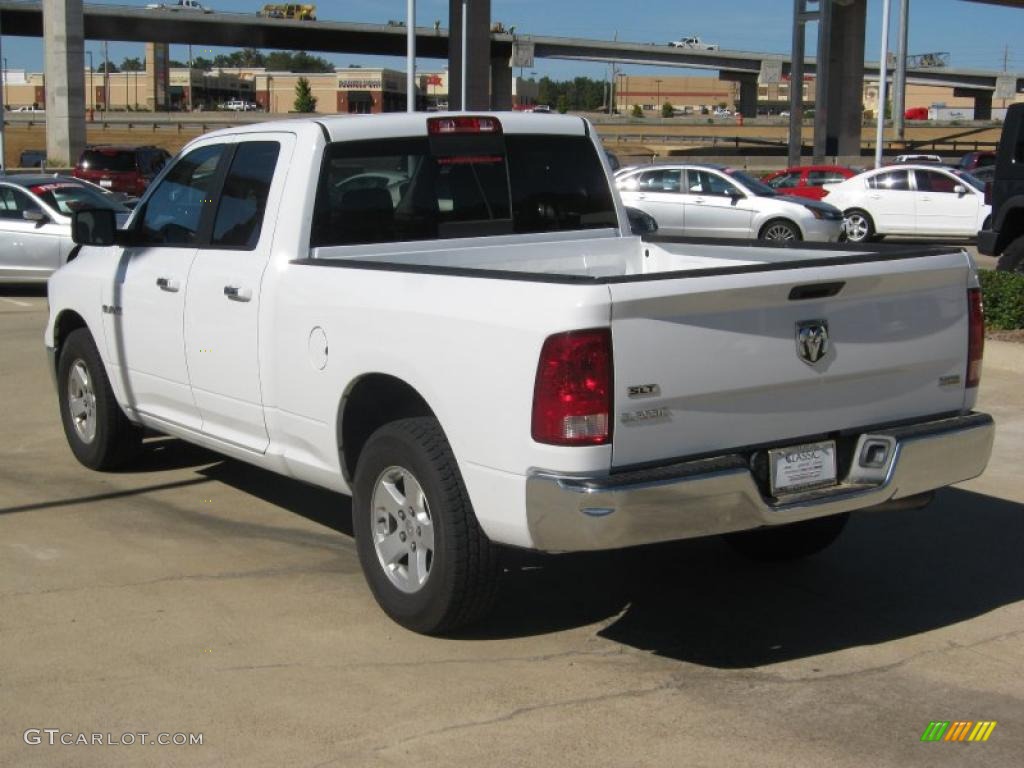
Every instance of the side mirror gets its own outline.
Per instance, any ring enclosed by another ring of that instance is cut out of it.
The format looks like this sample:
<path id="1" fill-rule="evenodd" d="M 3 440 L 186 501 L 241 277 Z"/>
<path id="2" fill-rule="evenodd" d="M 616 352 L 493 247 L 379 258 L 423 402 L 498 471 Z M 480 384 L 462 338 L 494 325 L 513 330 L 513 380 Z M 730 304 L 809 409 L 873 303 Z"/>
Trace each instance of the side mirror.
<path id="1" fill-rule="evenodd" d="M 740 190 L 734 187 L 730 187 L 727 192 L 727 195 L 734 203 L 746 197 Z"/>
<path id="2" fill-rule="evenodd" d="M 49 222 L 50 220 L 46 213 L 41 210 L 35 209 L 24 210 L 22 215 L 24 220 L 35 222 L 38 226 Z"/>
<path id="3" fill-rule="evenodd" d="M 967 193 L 967 189 L 964 185 L 958 184 L 954 186 L 954 191 L 957 195 L 962 196 Z"/>
<path id="4" fill-rule="evenodd" d="M 658 232 L 658 225 L 656 219 L 645 212 L 635 208 L 630 207 L 626 207 L 626 212 L 631 228 L 632 234 L 637 235 L 652 234 Z"/>
<path id="5" fill-rule="evenodd" d="M 116 241 L 117 226 L 115 212 L 110 209 L 94 209 L 84 208 L 72 211 L 72 237 L 74 242 L 79 245 L 106 246 L 114 245 Z"/>

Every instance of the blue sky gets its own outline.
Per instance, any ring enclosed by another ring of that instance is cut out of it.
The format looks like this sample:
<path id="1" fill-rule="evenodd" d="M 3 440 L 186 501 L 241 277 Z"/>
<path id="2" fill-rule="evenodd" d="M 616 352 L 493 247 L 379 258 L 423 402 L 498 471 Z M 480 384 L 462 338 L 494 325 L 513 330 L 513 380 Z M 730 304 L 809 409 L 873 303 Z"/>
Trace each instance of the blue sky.
<path id="1" fill-rule="evenodd" d="M 517 32 L 610 39 L 617 33 L 620 40 L 663 43 L 685 35 L 696 34 L 725 48 L 769 52 L 789 52 L 793 0 L 731 0 L 727 2 L 669 0 L 492 0 L 492 18 L 517 27 Z M 962 0 L 911 0 L 910 53 L 943 51 L 951 53 L 953 67 L 1002 69 L 1005 46 L 1009 46 L 1009 70 L 1024 71 L 1024 10 L 984 5 Z M 349 21 L 381 22 L 405 17 L 406 0 L 333 0 L 317 2 L 319 18 Z M 3 37 L 3 55 L 9 68 L 41 69 L 43 47 L 39 39 Z M 538 60 L 534 71 L 560 79 L 580 75 L 603 77 L 607 67 L 597 64 Z M 447 27 L 448 0 L 418 0 L 417 24 L 430 27 L 437 18 Z M 404 59 L 355 55 L 333 55 L 325 57 L 339 65 L 392 66 L 404 70 Z M 867 57 L 878 57 L 882 0 L 869 0 Z M 263 0 L 209 0 L 207 5 L 219 11 L 252 13 L 263 4 Z M 110 43 L 110 58 L 118 63 L 126 56 L 142 56 L 142 44 Z M 92 0 L 103 4 L 145 6 L 145 0 Z M 185 46 L 172 46 L 172 59 L 187 59 Z M 440 67 L 443 62 L 423 58 L 417 65 L 425 69 Z M 629 66 L 626 71 L 641 73 L 671 71 Z M 86 48 L 98 56 L 102 48 L 98 41 L 88 41 Z M 893 31 L 898 1 L 893 0 Z M 813 52 L 813 33 L 808 40 L 808 52 Z"/>

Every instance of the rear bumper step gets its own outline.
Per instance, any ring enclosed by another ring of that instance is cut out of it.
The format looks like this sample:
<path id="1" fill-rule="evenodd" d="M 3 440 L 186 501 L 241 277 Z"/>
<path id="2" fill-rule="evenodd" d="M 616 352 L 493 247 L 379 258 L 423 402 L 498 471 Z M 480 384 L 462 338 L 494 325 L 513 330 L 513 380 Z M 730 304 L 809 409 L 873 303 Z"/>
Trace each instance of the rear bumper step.
<path id="1" fill-rule="evenodd" d="M 858 444 L 883 442 L 891 446 L 885 465 L 875 468 L 860 467 L 856 460 L 838 485 L 775 500 L 762 494 L 743 456 L 736 454 L 599 477 L 569 477 L 536 472 L 527 479 L 527 519 L 534 547 L 546 551 L 573 551 L 611 549 L 732 532 L 782 524 L 881 505 L 974 478 L 983 472 L 991 455 L 995 426 L 988 414 L 972 414 L 861 434 Z"/>

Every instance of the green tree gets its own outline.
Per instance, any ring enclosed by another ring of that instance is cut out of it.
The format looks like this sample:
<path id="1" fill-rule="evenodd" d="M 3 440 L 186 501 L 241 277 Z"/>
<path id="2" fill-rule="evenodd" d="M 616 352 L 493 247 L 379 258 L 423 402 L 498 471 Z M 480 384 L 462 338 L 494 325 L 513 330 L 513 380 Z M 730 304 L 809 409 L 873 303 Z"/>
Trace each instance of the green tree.
<path id="1" fill-rule="evenodd" d="M 145 63 L 137 57 L 127 57 L 123 59 L 120 69 L 125 72 L 140 72 L 145 70 Z"/>
<path id="2" fill-rule="evenodd" d="M 639 104 L 634 104 L 631 111 L 631 117 L 636 118 L 643 118 L 644 116 L 643 110 Z"/>
<path id="3" fill-rule="evenodd" d="M 207 71 L 213 68 L 214 62 L 209 59 L 200 56 L 194 58 L 192 61 L 192 67 L 200 70 Z"/>
<path id="4" fill-rule="evenodd" d="M 557 104 L 557 111 L 561 114 L 565 114 L 569 109 L 569 98 L 565 93 L 559 96 Z"/>
<path id="5" fill-rule="evenodd" d="M 120 71 L 116 65 L 112 62 L 101 62 L 95 71 L 99 72 L 116 73 Z"/>
<path id="6" fill-rule="evenodd" d="M 295 87 L 296 97 L 294 103 L 294 110 L 299 113 L 310 113 L 315 112 L 317 103 L 317 98 L 313 96 L 308 78 L 300 77 Z"/>
<path id="7" fill-rule="evenodd" d="M 309 55 L 306 51 L 290 52 L 275 51 L 266 56 L 264 66 L 271 71 L 283 71 L 300 73 L 333 72 L 334 68 L 330 62 L 320 57 Z"/>
<path id="8" fill-rule="evenodd" d="M 674 116 L 674 108 L 672 104 L 666 101 L 662 106 L 661 113 L 663 118 L 670 118 Z"/>

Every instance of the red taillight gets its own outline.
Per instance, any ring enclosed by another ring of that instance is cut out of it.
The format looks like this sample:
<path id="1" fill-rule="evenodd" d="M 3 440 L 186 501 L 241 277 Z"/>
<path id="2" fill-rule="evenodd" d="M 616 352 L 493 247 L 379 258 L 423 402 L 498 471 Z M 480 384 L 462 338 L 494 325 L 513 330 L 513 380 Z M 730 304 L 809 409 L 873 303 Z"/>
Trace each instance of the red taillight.
<path id="1" fill-rule="evenodd" d="M 610 442 L 612 430 L 611 414 L 613 377 L 611 336 L 609 329 L 591 329 L 553 335 L 547 338 L 542 349 L 536 377 L 532 421 L 532 437 L 537 442 L 558 445 L 602 445 Z"/>
<path id="2" fill-rule="evenodd" d="M 452 116 L 446 117 L 428 118 L 427 123 L 428 135 L 485 134 L 502 134 L 502 126 L 497 118 L 472 116 Z"/>
<path id="3" fill-rule="evenodd" d="M 969 320 L 968 343 L 968 360 L 966 380 L 966 388 L 977 387 L 980 381 L 984 346 L 984 312 L 981 288 L 970 288 L 968 292 Z"/>

